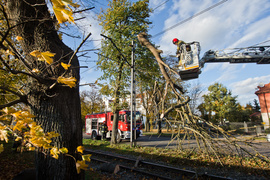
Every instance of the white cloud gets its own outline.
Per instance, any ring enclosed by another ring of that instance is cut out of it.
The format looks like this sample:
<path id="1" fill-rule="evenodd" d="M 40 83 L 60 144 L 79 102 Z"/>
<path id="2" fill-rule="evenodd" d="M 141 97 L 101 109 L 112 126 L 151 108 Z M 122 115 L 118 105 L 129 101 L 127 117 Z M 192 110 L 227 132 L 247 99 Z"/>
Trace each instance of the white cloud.
<path id="1" fill-rule="evenodd" d="M 164 33 L 160 40 L 161 49 L 166 52 L 170 52 L 175 48 L 171 41 L 175 36 L 187 42 L 196 40 L 200 42 L 202 47 L 202 52 L 211 49 L 222 49 L 227 47 L 234 43 L 243 37 L 244 32 L 249 40 L 248 44 L 252 39 L 253 42 L 258 41 L 258 35 L 262 38 L 268 37 L 270 27 L 268 25 L 267 20 L 269 23 L 269 14 L 261 23 L 257 22 L 257 19 L 265 15 L 265 11 L 270 7 L 270 1 L 266 0 L 254 0 L 250 1 L 242 0 L 231 0 L 191 20 L 186 23 L 179 26 Z M 170 13 L 171 15 L 165 22 L 165 29 L 169 28 L 186 19 L 199 12 L 216 3 L 218 1 L 208 0 L 201 1 L 195 0 L 174 0 Z"/>
<path id="2" fill-rule="evenodd" d="M 231 47 L 241 47 L 243 43 L 244 44 L 248 44 L 253 45 L 259 43 L 257 42 L 262 42 L 266 40 L 269 40 L 270 36 L 270 28 L 269 24 L 270 20 L 270 16 L 267 17 L 262 19 L 252 24 L 251 26 L 244 30 L 243 35 L 243 37 L 241 38 L 233 44 L 232 43 Z M 267 35 L 268 33 L 268 37 Z"/>
<path id="3" fill-rule="evenodd" d="M 90 33 L 91 33 L 90 39 L 95 40 L 93 41 L 93 45 L 95 48 L 99 48 L 100 47 L 100 43 L 101 35 L 100 37 L 102 27 L 100 26 L 98 21 L 96 20 L 97 16 L 94 12 L 89 12 L 87 13 L 83 13 L 76 16 L 79 16 L 75 18 L 85 17 L 85 18 L 78 21 L 76 21 L 76 25 L 80 28 L 79 29 L 84 36 L 85 36 Z"/>
<path id="4" fill-rule="evenodd" d="M 268 76 L 264 76 L 249 78 L 244 80 L 231 83 L 229 87 L 232 87 L 229 89 L 232 89 L 233 93 L 238 95 L 238 101 L 243 105 L 254 99 L 258 98 L 257 97 L 254 93 L 255 93 L 255 89 L 256 89 L 258 85 L 262 84 L 266 84 L 270 82 L 270 75 L 266 75 Z"/>
<path id="5" fill-rule="evenodd" d="M 219 69 L 221 67 L 222 63 L 207 63 L 206 65 L 205 63 L 203 70 L 202 68 L 203 72 L 203 73 L 210 72 L 208 71 Z"/>
<path id="6" fill-rule="evenodd" d="M 223 63 L 221 69 L 220 67 L 219 72 L 221 72 L 221 76 L 216 79 L 216 81 L 220 81 L 224 82 L 232 80 L 236 80 L 234 79 L 237 78 L 237 74 L 239 69 L 238 67 L 242 65 L 237 65 L 233 64 L 235 65 L 228 63 Z"/>

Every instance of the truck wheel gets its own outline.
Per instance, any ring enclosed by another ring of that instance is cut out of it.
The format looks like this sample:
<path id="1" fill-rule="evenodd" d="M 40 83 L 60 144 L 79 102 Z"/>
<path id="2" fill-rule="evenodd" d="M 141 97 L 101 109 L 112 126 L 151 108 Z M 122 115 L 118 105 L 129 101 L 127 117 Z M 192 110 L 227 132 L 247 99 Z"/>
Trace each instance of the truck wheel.
<path id="1" fill-rule="evenodd" d="M 121 137 L 119 131 L 117 133 L 116 142 L 119 143 L 121 142 Z"/>
<path id="2" fill-rule="evenodd" d="M 92 138 L 94 140 L 98 139 L 97 138 L 97 134 L 96 131 L 92 131 L 91 139 Z"/>

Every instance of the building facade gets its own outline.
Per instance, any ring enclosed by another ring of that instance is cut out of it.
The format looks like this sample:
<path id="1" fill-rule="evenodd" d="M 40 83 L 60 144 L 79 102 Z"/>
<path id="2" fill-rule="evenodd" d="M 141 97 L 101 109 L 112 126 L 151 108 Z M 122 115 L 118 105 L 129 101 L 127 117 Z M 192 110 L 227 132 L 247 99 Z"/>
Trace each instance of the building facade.
<path id="1" fill-rule="evenodd" d="M 261 113 L 262 119 L 264 123 L 264 129 L 265 129 L 269 128 L 270 114 L 270 83 L 269 83 L 267 84 L 266 84 L 262 87 L 258 86 L 257 88 L 259 89 L 254 93 L 258 96 L 261 109 Z"/>

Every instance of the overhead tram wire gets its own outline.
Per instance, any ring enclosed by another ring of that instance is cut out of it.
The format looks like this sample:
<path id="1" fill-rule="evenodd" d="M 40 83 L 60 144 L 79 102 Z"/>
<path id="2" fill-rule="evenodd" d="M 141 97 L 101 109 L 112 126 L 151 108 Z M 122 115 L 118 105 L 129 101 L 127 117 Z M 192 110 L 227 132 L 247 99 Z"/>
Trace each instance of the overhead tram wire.
<path id="1" fill-rule="evenodd" d="M 93 66 L 87 69 L 80 73 L 82 74 L 86 73 L 88 71 L 93 69 L 97 67 L 97 65 Z"/>
<path id="2" fill-rule="evenodd" d="M 258 43 L 252 46 L 257 46 L 261 44 L 263 44 L 269 42 L 270 42 L 270 39 L 269 38 L 268 40 Z"/>
<path id="3" fill-rule="evenodd" d="M 118 48 L 114 42 L 111 38 L 106 36 L 102 34 L 100 34 L 101 36 L 105 38 L 110 40 L 110 41 L 120 54 L 125 62 L 131 67 L 133 66 L 128 62 L 126 58 L 122 53 L 119 48 Z"/>
<path id="4" fill-rule="evenodd" d="M 226 48 L 222 50 L 219 51 L 233 50 L 236 50 L 231 52 L 228 54 L 233 54 L 238 52 L 244 49 L 246 49 L 258 46 L 261 44 L 263 44 L 269 42 L 270 42 L 270 39 L 267 40 L 256 44 L 255 44 L 251 46 L 238 48 Z"/>
<path id="5" fill-rule="evenodd" d="M 169 0 L 167 0 L 165 1 L 159 5 L 152 9 L 152 11 L 154 11 L 159 8 L 163 5 L 167 3 Z"/>
<path id="6" fill-rule="evenodd" d="M 229 0 L 223 0 L 213 5 L 202 11 L 201 11 L 198 13 L 182 21 L 181 21 L 178 23 L 158 33 L 152 36 L 152 38 L 156 37 L 174 28 L 187 22 L 200 15 L 204 14 L 204 13 L 209 11 L 214 8 L 228 1 Z"/>

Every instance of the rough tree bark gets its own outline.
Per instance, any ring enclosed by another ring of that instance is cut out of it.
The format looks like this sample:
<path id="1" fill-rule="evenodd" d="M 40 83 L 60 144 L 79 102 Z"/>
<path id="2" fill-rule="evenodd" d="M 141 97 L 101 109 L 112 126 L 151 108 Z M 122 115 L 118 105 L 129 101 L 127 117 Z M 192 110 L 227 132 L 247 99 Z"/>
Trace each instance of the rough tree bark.
<path id="1" fill-rule="evenodd" d="M 33 114 L 36 116 L 35 121 L 42 126 L 45 132 L 54 131 L 60 134 L 52 143 L 56 148 L 64 147 L 68 148 L 70 154 L 76 157 L 76 147 L 82 144 L 82 125 L 80 115 L 80 101 L 78 83 L 75 88 L 71 88 L 58 84 L 52 87 L 51 85 L 55 83 L 57 78 L 66 71 L 58 64 L 61 62 L 68 63 L 73 51 L 62 42 L 59 37 L 55 28 L 55 22 L 50 15 L 45 0 L 6 0 L 6 6 L 7 12 L 9 16 L 10 22 L 14 27 L 15 34 L 22 37 L 21 46 L 29 67 L 27 68 L 37 68 L 42 71 L 39 80 L 29 77 L 28 85 L 27 100 L 28 104 L 31 108 Z M 76 168 L 76 163 L 73 158 L 67 156 L 61 155 L 58 160 L 52 158 L 47 151 L 46 154 L 36 151 L 36 163 L 37 179 L 83 179 L 83 173 L 77 175 Z M 50 65 L 37 61 L 28 54 L 34 50 L 47 51 L 55 53 L 54 62 Z M 78 67 L 70 69 L 65 75 L 75 77 L 79 82 L 79 62 L 75 55 L 71 62 L 71 67 Z"/>

